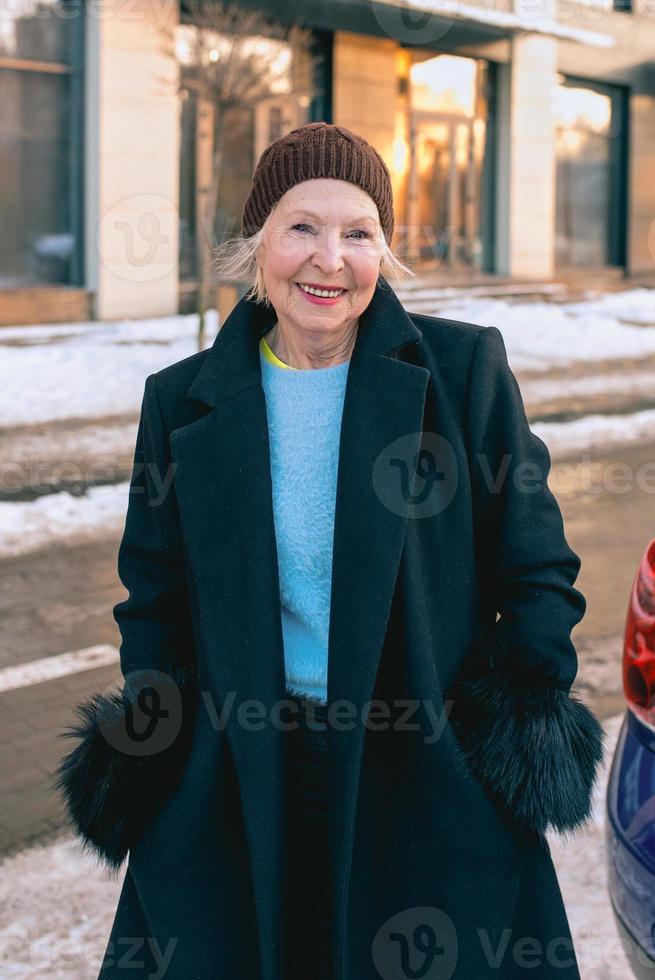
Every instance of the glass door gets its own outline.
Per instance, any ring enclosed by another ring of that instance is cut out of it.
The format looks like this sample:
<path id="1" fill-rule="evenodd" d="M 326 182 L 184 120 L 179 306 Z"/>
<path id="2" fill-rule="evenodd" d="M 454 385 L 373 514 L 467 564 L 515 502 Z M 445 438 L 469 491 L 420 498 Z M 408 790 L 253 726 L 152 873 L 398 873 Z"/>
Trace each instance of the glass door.
<path id="1" fill-rule="evenodd" d="M 450 269 L 483 269 L 483 233 L 489 202 L 484 200 L 482 191 L 489 165 L 488 116 L 488 66 L 481 60 L 415 51 L 410 73 L 409 136 L 410 154 L 408 181 L 407 218 L 408 229 L 406 251 L 407 261 L 426 267 L 444 266 Z"/>
<path id="2" fill-rule="evenodd" d="M 625 265 L 625 201 L 626 185 L 625 168 L 624 105 L 621 88 L 589 83 L 561 76 L 553 91 L 553 107 L 556 129 L 556 262 L 558 267 L 600 268 Z"/>
<path id="3" fill-rule="evenodd" d="M 479 227 L 479 201 L 475 194 L 476 180 L 476 164 L 474 152 L 473 128 L 470 121 L 459 121 L 446 118 L 413 115 L 410 132 L 411 143 L 409 199 L 410 209 L 410 258 L 421 263 L 434 262 L 454 267 L 475 266 L 478 252 L 477 231 Z"/>

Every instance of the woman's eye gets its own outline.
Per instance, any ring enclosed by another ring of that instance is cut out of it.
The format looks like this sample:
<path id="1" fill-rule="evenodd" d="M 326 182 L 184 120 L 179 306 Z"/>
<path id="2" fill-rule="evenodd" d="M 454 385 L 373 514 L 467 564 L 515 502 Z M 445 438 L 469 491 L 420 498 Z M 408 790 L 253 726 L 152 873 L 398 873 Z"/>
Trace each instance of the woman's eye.
<path id="1" fill-rule="evenodd" d="M 295 230 L 300 229 L 302 230 L 307 229 L 311 226 L 308 225 L 303 223 L 299 223 L 292 226 L 291 230 Z"/>
<path id="2" fill-rule="evenodd" d="M 366 231 L 362 230 L 357 230 L 351 233 L 351 234 L 356 235 L 360 235 L 365 239 L 370 237 L 368 233 Z"/>

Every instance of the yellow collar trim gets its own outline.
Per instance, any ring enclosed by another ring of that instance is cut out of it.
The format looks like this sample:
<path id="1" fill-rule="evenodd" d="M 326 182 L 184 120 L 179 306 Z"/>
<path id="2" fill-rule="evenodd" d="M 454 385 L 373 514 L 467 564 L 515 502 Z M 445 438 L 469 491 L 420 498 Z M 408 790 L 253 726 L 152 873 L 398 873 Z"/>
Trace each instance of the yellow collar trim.
<path id="1" fill-rule="evenodd" d="M 280 367 L 292 370 L 299 370 L 287 364 L 277 357 L 277 356 L 272 350 L 263 336 L 260 338 L 260 348 L 267 361 Z"/>

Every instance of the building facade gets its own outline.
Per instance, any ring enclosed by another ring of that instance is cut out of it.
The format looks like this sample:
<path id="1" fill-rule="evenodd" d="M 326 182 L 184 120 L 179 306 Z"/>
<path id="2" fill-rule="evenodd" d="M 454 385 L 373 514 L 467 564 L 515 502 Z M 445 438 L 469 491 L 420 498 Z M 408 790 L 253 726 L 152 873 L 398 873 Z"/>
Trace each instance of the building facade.
<path id="1" fill-rule="evenodd" d="M 655 254 L 655 0 L 587 0 L 497 0 L 497 4 L 428 0 L 412 3 L 330 0 L 315 4 L 238 0 L 244 12 L 256 7 L 283 24 L 302 22 L 312 37 L 311 92 L 293 88 L 294 57 L 278 39 L 257 40 L 277 68 L 271 91 L 254 106 L 232 109 L 222 158 L 217 217 L 210 229 L 202 206 L 212 179 L 215 107 L 189 84 L 188 52 L 196 27 L 179 0 L 24 0 L 0 13 L 0 324 L 154 316 L 194 309 L 202 248 L 235 231 L 257 157 L 270 140 L 305 121 L 322 119 L 352 128 L 370 140 L 384 156 L 392 173 L 396 211 L 395 251 L 418 270 L 462 283 L 488 273 L 540 282 L 563 274 L 652 275 Z"/>

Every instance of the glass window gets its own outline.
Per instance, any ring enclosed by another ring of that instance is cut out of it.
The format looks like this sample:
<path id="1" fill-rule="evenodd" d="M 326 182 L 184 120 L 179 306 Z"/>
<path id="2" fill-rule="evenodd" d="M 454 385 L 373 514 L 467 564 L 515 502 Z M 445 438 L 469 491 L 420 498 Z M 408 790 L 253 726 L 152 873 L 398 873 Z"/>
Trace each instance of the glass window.
<path id="1" fill-rule="evenodd" d="M 556 261 L 559 266 L 599 267 L 620 263 L 620 245 L 612 231 L 618 224 L 617 215 L 621 207 L 621 168 L 617 165 L 620 148 L 620 113 L 617 107 L 618 93 L 597 86 L 589 87 L 565 78 L 552 91 L 556 133 Z"/>
<path id="2" fill-rule="evenodd" d="M 445 266 L 451 268 L 489 268 L 492 259 L 489 231 L 489 215 L 492 202 L 487 191 L 491 151 L 489 104 L 492 87 L 488 63 L 483 60 L 415 51 L 409 69 L 409 163 L 406 214 L 407 239 L 403 243 L 403 254 L 407 261 L 420 264 L 423 268 Z M 402 205 L 399 201 L 399 212 L 402 216 Z"/>
<path id="3" fill-rule="evenodd" d="M 59 283 L 82 284 L 82 76 L 81 63 L 83 36 L 81 6 L 57 2 L 27 3 L 0 8 L 0 172 L 4 176 L 0 188 L 0 225 L 13 231 L 0 239 L 0 286 Z"/>
<path id="4" fill-rule="evenodd" d="M 232 105 L 226 105 L 222 120 L 205 69 L 198 78 L 195 67 L 205 59 L 218 64 L 230 54 L 230 41 L 226 36 L 216 33 L 203 39 L 193 25 L 184 23 L 176 27 L 175 48 L 181 68 L 182 94 L 180 181 L 180 281 L 192 282 L 197 276 L 200 251 L 210 245 L 216 245 L 240 231 L 242 209 L 250 189 L 254 167 L 261 151 L 270 142 L 307 120 L 310 98 L 299 85 L 297 93 L 293 91 L 292 73 L 299 70 L 293 63 L 291 48 L 286 42 L 264 37 L 248 37 L 244 42 L 243 58 L 247 53 L 253 60 L 249 70 L 259 67 L 260 77 L 265 81 L 248 96 L 248 90 Z M 203 217 L 203 189 L 209 188 L 215 163 L 214 146 L 217 129 L 221 133 L 220 163 L 216 211 L 213 225 Z"/>
<path id="5" fill-rule="evenodd" d="M 78 21 L 82 14 L 81 0 L 22 0 L 18 2 L 0 4 L 0 57 L 15 58 L 63 64 L 70 64 L 74 59 L 73 45 L 75 32 L 71 30 L 71 22 Z"/>
<path id="6" fill-rule="evenodd" d="M 415 110 L 437 112 L 471 117 L 475 114 L 477 86 L 477 62 L 473 59 L 448 55 L 439 55 L 426 58 L 411 65 L 410 76 L 412 108 Z"/>

